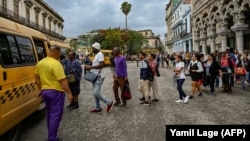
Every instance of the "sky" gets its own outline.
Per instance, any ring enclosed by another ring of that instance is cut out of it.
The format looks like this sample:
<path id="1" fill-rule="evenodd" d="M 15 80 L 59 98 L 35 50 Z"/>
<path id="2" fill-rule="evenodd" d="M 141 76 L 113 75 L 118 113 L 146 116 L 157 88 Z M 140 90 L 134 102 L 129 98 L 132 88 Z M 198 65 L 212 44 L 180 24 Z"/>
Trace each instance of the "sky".
<path id="1" fill-rule="evenodd" d="M 125 30 L 125 16 L 120 9 L 122 4 L 125 0 L 62 0 L 44 0 L 47 4 L 63 17 L 64 21 L 64 36 L 74 38 L 78 36 L 86 33 L 95 29 L 100 29 L 115 28 L 119 27 Z M 155 35 L 160 35 L 162 40 L 166 31 L 166 24 L 165 19 L 166 13 L 165 9 L 167 5 L 169 0 L 127 0 L 132 6 L 131 10 L 127 17 L 128 28 L 132 30 L 142 30 L 151 29 Z"/>

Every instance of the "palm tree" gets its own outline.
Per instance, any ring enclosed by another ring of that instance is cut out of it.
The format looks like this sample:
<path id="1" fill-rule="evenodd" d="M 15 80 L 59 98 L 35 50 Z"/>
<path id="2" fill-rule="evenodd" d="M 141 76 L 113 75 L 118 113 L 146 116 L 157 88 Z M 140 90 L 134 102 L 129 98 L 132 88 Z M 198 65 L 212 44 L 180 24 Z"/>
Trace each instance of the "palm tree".
<path id="1" fill-rule="evenodd" d="M 131 9 L 132 5 L 126 1 L 121 4 L 121 8 L 120 8 L 125 15 L 126 27 L 126 31 L 127 29 L 127 16 L 129 13 Z"/>

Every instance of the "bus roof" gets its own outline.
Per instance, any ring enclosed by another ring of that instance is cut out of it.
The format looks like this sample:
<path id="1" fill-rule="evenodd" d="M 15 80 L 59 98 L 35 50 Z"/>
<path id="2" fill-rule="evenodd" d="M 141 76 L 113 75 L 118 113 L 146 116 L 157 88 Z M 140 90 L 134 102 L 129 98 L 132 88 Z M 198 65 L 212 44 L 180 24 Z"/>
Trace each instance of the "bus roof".
<path id="1" fill-rule="evenodd" d="M 54 46 L 58 46 L 62 48 L 70 49 L 70 46 L 68 44 L 61 42 L 53 41 L 49 41 L 49 43 L 51 46 L 56 45 Z"/>
<path id="2" fill-rule="evenodd" d="M 24 26 L 13 21 L 0 17 L 0 28 L 13 31 L 15 32 L 22 33 L 22 34 L 37 38 L 43 39 L 46 40 L 46 38 L 43 33 L 40 32 L 31 28 Z"/>

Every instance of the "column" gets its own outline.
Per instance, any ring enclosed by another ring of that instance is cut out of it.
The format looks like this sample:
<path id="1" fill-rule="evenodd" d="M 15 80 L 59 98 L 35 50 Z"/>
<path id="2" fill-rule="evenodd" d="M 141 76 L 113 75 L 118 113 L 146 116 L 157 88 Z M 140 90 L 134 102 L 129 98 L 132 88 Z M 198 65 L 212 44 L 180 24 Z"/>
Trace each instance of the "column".
<path id="1" fill-rule="evenodd" d="M 225 51 L 227 46 L 227 34 L 221 34 L 221 43 L 222 51 Z"/>
<path id="2" fill-rule="evenodd" d="M 236 33 L 236 48 L 238 49 L 239 53 L 243 53 L 244 48 L 244 44 L 243 31 L 241 30 L 237 31 L 235 31 Z"/>
<path id="3" fill-rule="evenodd" d="M 191 45 L 191 40 L 187 41 L 189 42 L 189 52 L 192 52 L 193 50 L 192 43 Z"/>
<path id="4" fill-rule="evenodd" d="M 215 52 L 215 37 L 210 37 L 210 42 L 211 42 L 210 46 L 211 50 L 211 53 Z"/>
<path id="5" fill-rule="evenodd" d="M 234 25 L 234 26 L 231 27 L 232 30 L 235 31 L 236 35 L 236 48 L 238 49 L 239 53 L 243 53 L 244 47 L 244 39 L 243 35 L 244 29 L 245 31 L 248 27 L 248 25 L 241 22 L 238 22 L 240 23 Z"/>
<path id="6" fill-rule="evenodd" d="M 206 40 L 206 39 L 203 39 L 202 44 L 202 53 L 205 55 L 207 55 Z"/>

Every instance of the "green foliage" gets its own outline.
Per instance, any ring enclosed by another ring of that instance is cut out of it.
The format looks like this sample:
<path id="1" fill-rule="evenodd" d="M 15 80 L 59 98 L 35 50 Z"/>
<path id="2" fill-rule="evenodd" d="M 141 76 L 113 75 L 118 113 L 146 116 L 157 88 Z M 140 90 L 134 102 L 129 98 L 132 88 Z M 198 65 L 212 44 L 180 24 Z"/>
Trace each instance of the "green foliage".
<path id="1" fill-rule="evenodd" d="M 127 16 L 129 13 L 132 7 L 132 5 L 126 1 L 121 4 L 121 8 L 120 8 L 125 15 Z"/>

